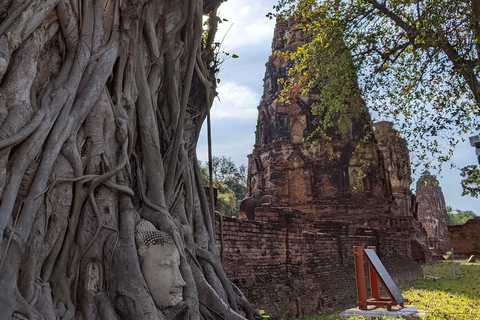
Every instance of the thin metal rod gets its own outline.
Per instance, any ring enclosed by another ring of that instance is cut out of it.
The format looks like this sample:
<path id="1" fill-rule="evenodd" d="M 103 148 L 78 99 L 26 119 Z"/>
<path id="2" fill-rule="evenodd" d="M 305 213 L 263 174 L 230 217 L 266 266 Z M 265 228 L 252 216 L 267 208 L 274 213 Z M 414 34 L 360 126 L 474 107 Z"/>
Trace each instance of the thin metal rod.
<path id="1" fill-rule="evenodd" d="M 210 108 L 208 108 L 207 111 L 207 129 L 208 151 L 209 174 L 209 193 L 210 200 L 209 202 L 210 206 L 210 210 L 213 232 L 215 228 L 215 204 L 213 184 L 213 163 L 212 146 L 211 129 L 211 125 Z"/>
<path id="2" fill-rule="evenodd" d="M 297 318 L 299 318 L 303 316 L 302 312 L 301 299 L 300 297 L 297 297 L 297 315 L 296 313 Z"/>
<path id="3" fill-rule="evenodd" d="M 452 262 L 453 270 L 453 277 L 455 280 L 456 276 L 455 264 L 454 259 L 454 250 L 452 246 L 451 251 Z"/>

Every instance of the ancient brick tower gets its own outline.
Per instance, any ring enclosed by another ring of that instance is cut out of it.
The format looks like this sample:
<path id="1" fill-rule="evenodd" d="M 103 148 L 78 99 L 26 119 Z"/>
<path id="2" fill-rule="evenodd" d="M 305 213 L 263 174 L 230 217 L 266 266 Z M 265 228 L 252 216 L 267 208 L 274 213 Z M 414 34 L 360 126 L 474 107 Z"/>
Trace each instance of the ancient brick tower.
<path id="1" fill-rule="evenodd" d="M 417 182 L 416 189 L 416 193 L 418 205 L 418 218 L 426 230 L 428 235 L 428 239 L 429 247 L 434 248 L 434 252 L 437 254 L 443 254 L 451 248 L 448 230 L 449 218 L 447 214 L 445 200 L 437 179 L 427 171 L 425 171 Z"/>
<path id="2" fill-rule="evenodd" d="M 254 150 L 249 159 L 248 191 L 251 195 L 255 189 L 272 196 L 274 205 L 281 206 L 289 206 L 308 211 L 315 211 L 321 219 L 334 217 L 340 220 L 342 216 L 348 220 L 358 217 L 390 215 L 392 206 L 392 195 L 377 145 L 372 137 L 367 143 L 361 143 L 362 138 L 370 131 L 369 116 L 366 112 L 353 112 L 361 115 L 356 118 L 351 118 L 344 124 L 348 129 L 346 133 L 333 135 L 331 143 L 320 139 L 313 139 L 317 142 L 314 146 L 304 140 L 316 129 L 311 111 L 312 100 L 308 97 L 304 96 L 289 105 L 276 101 L 280 89 L 278 79 L 285 78 L 291 63 L 274 56 L 266 65 L 266 73 L 264 81 L 264 93 L 259 112 Z M 301 39 L 301 33 L 286 22 L 279 22 L 276 27 L 272 50 L 284 50 L 285 46 L 291 48 L 297 46 Z M 288 44 L 284 38 L 284 33 L 290 30 Z M 362 167 L 361 160 L 369 162 L 369 167 Z M 362 152 L 358 154 L 353 153 L 360 144 Z M 363 170 L 366 176 L 362 179 L 358 176 Z"/>
<path id="3" fill-rule="evenodd" d="M 398 132 L 393 127 L 393 123 L 387 121 L 375 122 L 375 135 L 378 146 L 384 157 L 386 171 L 391 184 L 392 192 L 399 210 L 399 214 L 405 216 L 414 214 L 414 201 L 410 187 L 412 181 L 409 154 L 405 139 L 398 136 Z"/>
<path id="4" fill-rule="evenodd" d="M 398 131 L 394 129 L 392 122 L 382 121 L 374 124 L 375 129 L 374 134 L 379 148 L 384 158 L 386 173 L 390 182 L 393 196 L 398 209 L 396 212 L 401 216 L 415 217 L 412 221 L 415 230 L 412 234 L 412 256 L 418 261 L 423 258 L 424 262 L 430 262 L 431 255 L 435 253 L 428 249 L 429 247 L 427 239 L 428 237 L 426 229 L 418 219 L 416 196 L 412 192 L 410 188 L 412 181 L 409 154 L 406 141 L 398 135 Z"/>
<path id="5" fill-rule="evenodd" d="M 222 264 L 230 280 L 238 286 L 256 307 L 266 309 L 269 314 L 277 317 L 295 314 L 297 302 L 300 301 L 304 315 L 337 310 L 346 303 L 355 304 L 355 292 L 353 246 L 374 246 L 387 269 L 397 282 L 422 275 L 417 262 L 425 262 L 425 247 L 416 237 L 418 223 L 413 214 L 401 214 L 394 197 L 382 155 L 372 134 L 369 115 L 360 103 L 355 118 L 348 117 L 340 134 L 332 134 L 329 142 L 316 137 L 314 146 L 304 141 L 316 128 L 311 110 L 311 97 L 303 96 L 290 105 L 277 102 L 276 98 L 280 89 L 278 79 L 286 77 L 291 63 L 273 55 L 266 65 L 263 97 L 260 106 L 254 150 L 249 157 L 248 192 L 253 197 L 242 202 L 249 219 L 218 218 L 218 235 L 224 257 Z M 277 22 L 272 50 L 283 50 L 287 47 L 293 48 L 302 42 L 302 32 L 287 22 Z M 362 166 L 363 161 L 368 161 L 369 166 Z M 288 41 L 284 37 L 288 32 Z"/>

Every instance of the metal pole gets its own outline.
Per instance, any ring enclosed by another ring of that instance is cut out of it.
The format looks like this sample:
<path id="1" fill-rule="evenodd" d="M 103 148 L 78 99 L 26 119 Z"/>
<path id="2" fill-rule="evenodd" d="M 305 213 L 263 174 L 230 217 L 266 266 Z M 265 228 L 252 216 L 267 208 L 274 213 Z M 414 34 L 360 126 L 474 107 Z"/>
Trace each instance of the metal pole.
<path id="1" fill-rule="evenodd" d="M 451 251 L 452 262 L 453 270 L 453 277 L 455 280 L 456 276 L 455 268 L 454 255 L 454 250 L 452 246 Z"/>
<path id="2" fill-rule="evenodd" d="M 297 316 L 296 314 L 297 318 L 303 317 L 302 316 L 301 300 L 301 298 L 299 297 L 297 297 Z"/>
<path id="3" fill-rule="evenodd" d="M 213 160 L 211 139 L 211 125 L 210 108 L 207 108 L 207 134 L 208 150 L 209 172 L 209 176 L 210 184 L 209 182 L 210 211 L 212 223 L 212 227 L 215 234 L 215 204 L 213 184 Z"/>

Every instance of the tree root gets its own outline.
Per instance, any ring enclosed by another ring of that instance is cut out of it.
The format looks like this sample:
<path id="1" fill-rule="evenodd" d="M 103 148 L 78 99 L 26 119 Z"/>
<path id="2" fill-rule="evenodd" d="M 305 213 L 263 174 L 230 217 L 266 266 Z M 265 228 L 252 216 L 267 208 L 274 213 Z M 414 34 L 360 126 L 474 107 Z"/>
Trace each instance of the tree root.
<path id="1" fill-rule="evenodd" d="M 118 229 L 108 226 L 104 224 L 99 210 L 96 203 L 93 191 L 89 193 L 89 198 L 97 220 L 97 228 L 92 238 L 80 256 L 79 261 L 81 261 L 92 246 L 95 242 L 99 235 L 102 229 L 110 230 L 116 232 L 117 236 L 115 241 L 115 245 L 112 254 L 112 260 L 111 265 L 113 262 L 113 258 L 115 253 L 116 247 L 118 243 L 119 233 Z M 76 294 L 78 290 L 79 271 L 80 267 L 80 263 L 78 263 L 77 268 L 74 287 L 73 303 L 76 304 Z"/>
<path id="2" fill-rule="evenodd" d="M 232 310 L 224 301 L 220 299 L 216 292 L 213 289 L 207 282 L 204 277 L 202 271 L 196 265 L 192 265 L 192 270 L 196 284 L 199 291 L 200 303 L 204 306 L 208 306 L 208 309 L 222 319 L 237 320 L 244 320 L 246 319 L 239 314 Z"/>
<path id="3" fill-rule="evenodd" d="M 243 310 L 252 319 L 253 309 L 239 292 L 231 285 L 221 267 L 214 237 L 214 227 L 195 155 L 195 148 L 202 123 L 215 95 L 215 72 L 211 67 L 213 34 L 216 29 L 215 11 L 210 22 L 211 34 L 202 42 L 202 14 L 205 9 L 218 7 L 221 1 L 199 0 L 161 1 L 26 0 L 22 3 L 7 1 L 7 19 L 0 27 L 0 93 L 9 97 L 2 99 L 0 145 L 0 172 L 5 181 L 1 183 L 0 222 L 0 287 L 5 290 L 0 295 L 0 314 L 19 319 L 53 319 L 72 320 L 77 318 L 170 320 L 177 319 L 243 319 Z M 184 301 L 174 307 L 160 310 L 155 306 L 140 269 L 135 242 L 135 225 L 141 217 L 150 221 L 159 229 L 171 234 L 180 253 L 180 271 L 186 283 L 183 293 Z"/>
<path id="4" fill-rule="evenodd" d="M 220 263 L 219 264 L 219 259 L 215 259 L 211 253 L 197 246 L 196 249 L 196 254 L 201 258 L 208 262 L 213 268 L 213 269 L 220 280 L 227 295 L 229 302 L 231 306 L 234 311 L 238 311 L 237 300 L 231 283 L 226 276 Z"/>

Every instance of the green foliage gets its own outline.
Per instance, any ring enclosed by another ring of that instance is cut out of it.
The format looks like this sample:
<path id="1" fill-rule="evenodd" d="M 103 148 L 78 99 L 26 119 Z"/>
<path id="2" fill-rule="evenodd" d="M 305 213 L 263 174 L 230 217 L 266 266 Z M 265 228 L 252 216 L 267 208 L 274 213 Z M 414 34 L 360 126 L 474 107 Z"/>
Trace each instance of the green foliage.
<path id="1" fill-rule="evenodd" d="M 293 14 L 293 19 L 298 22 L 298 27 L 304 31 L 304 44 L 292 52 L 288 51 L 274 52 L 275 55 L 293 63 L 288 72 L 288 78 L 278 80 L 282 88 L 278 98 L 282 102 L 289 103 L 300 96 L 309 95 L 313 100 L 312 113 L 317 116 L 318 131 L 324 139 L 331 140 L 333 135 L 340 134 L 345 136 L 351 133 L 351 121 L 360 118 L 364 109 L 357 82 L 356 68 L 353 63 L 351 55 L 342 38 L 342 32 L 343 24 L 327 9 L 328 5 L 322 6 L 315 10 L 301 10 L 305 7 L 309 8 L 311 0 L 299 3 L 300 9 Z"/>
<path id="2" fill-rule="evenodd" d="M 301 100 L 310 104 L 315 128 L 308 138 L 313 146 L 321 138 L 324 142 L 331 158 L 340 157 L 339 153 L 334 151 L 335 141 L 351 141 L 354 150 L 351 156 L 351 161 L 357 162 L 357 169 L 358 174 L 352 184 L 352 191 L 357 191 L 362 184 L 368 170 L 370 163 L 365 155 L 365 145 L 372 141 L 370 124 L 364 102 L 361 97 L 361 92 L 358 86 L 357 70 L 350 52 L 342 36 L 344 22 L 338 19 L 335 8 L 339 5 L 328 3 L 317 3 L 313 1 L 281 1 L 280 5 L 289 3 L 293 5 L 278 14 L 278 19 L 288 19 L 296 24 L 296 28 L 303 31 L 302 45 L 297 46 L 291 45 L 282 50 L 274 52 L 274 56 L 283 60 L 288 69 L 287 78 L 279 78 L 277 81 L 281 89 L 278 96 L 278 101 L 286 104 L 290 104 Z M 299 39 L 286 39 L 299 45 Z M 298 32 L 290 32 L 296 37 Z"/>
<path id="3" fill-rule="evenodd" d="M 452 224 L 455 225 L 462 225 L 466 223 L 467 221 L 476 217 L 476 215 L 473 211 L 469 210 L 463 211 L 464 210 L 453 209 L 452 207 L 448 206 L 447 207 L 447 213 Z"/>
<path id="4" fill-rule="evenodd" d="M 217 17 L 216 10 L 208 14 L 204 15 L 204 20 L 202 28 L 202 46 L 205 48 L 203 52 L 208 55 L 212 62 L 208 67 L 215 72 L 213 73 L 217 75 L 220 70 L 222 65 L 227 59 L 231 58 L 236 59 L 240 57 L 236 54 L 232 54 L 224 50 L 222 46 L 223 38 L 220 42 L 215 38 L 216 32 L 219 24 L 229 21 L 227 19 L 221 18 L 218 15 Z M 220 83 L 221 80 L 218 77 L 215 82 Z"/>
<path id="5" fill-rule="evenodd" d="M 357 79 L 346 75 L 343 69 L 349 66 L 343 62 L 342 52 L 338 52 L 339 46 L 347 46 L 343 51 L 353 53 L 355 68 L 348 69 L 353 73 L 359 71 L 360 89 L 369 106 L 380 118 L 391 120 L 399 126 L 400 132 L 409 142 L 415 167 L 421 164 L 437 170 L 438 165 L 450 160 L 455 146 L 464 135 L 480 129 L 479 55 L 480 41 L 480 12 L 476 12 L 470 2 L 461 0 L 443 1 L 438 0 L 422 1 L 380 1 L 375 0 L 353 1 L 327 0 L 280 0 L 275 9 L 277 18 L 284 19 L 291 17 L 298 19 L 309 42 L 294 54 L 288 54 L 288 58 L 295 59 L 298 66 L 288 79 L 281 80 L 298 92 L 307 93 L 313 84 L 324 79 L 331 81 L 331 88 L 319 94 L 320 102 L 315 108 L 321 113 L 325 113 L 326 99 L 331 103 L 327 105 L 334 113 L 341 109 L 344 96 L 356 96 L 348 85 L 341 89 L 337 83 L 349 84 Z M 466 194 L 478 196 L 478 187 L 471 189 L 471 185 L 479 182 L 479 173 L 468 168 L 463 171 L 466 178 L 463 186 Z M 321 66 L 323 60 L 328 60 L 330 50 L 337 59 L 338 74 L 321 71 L 329 70 L 328 66 Z M 326 113 L 325 119 L 332 118 Z"/>
<path id="6" fill-rule="evenodd" d="M 294 320 L 345 320 L 345 318 L 343 318 L 338 315 L 328 315 L 326 316 L 304 316 L 306 317 L 291 319 Z"/>
<path id="7" fill-rule="evenodd" d="M 457 276 L 453 280 L 452 265 L 452 261 L 442 261 L 441 263 L 424 267 L 424 274 L 430 276 L 439 277 L 437 280 L 425 279 L 416 280 L 408 289 L 403 291 L 402 295 L 410 301 L 406 304 L 412 304 L 419 310 L 424 310 L 428 313 L 422 318 L 416 317 L 408 319 L 441 320 L 449 320 L 453 319 L 466 320 L 480 319 L 480 262 L 472 263 L 467 263 L 463 261 L 455 261 L 457 270 Z M 331 315 L 329 316 L 305 317 L 296 320 L 337 320 L 344 319 L 337 315 Z M 371 318 L 359 317 L 351 317 L 347 320 L 366 320 Z M 375 319 L 390 320 L 394 320 L 393 318 L 386 317 Z"/>
<path id="8" fill-rule="evenodd" d="M 234 211 L 236 207 L 236 201 L 234 192 L 224 183 L 214 178 L 213 181 L 213 186 L 217 191 L 217 196 L 216 211 L 220 212 L 223 215 L 231 216 Z M 208 166 L 200 164 L 200 168 L 202 177 L 204 181 L 204 186 L 209 186 Z"/>
<path id="9" fill-rule="evenodd" d="M 348 42 L 357 59 L 363 91 L 371 109 L 382 117 L 391 119 L 399 126 L 399 130 L 409 141 L 409 145 L 413 151 L 415 166 L 421 164 L 437 169 L 436 164 L 431 162 L 433 155 L 440 164 L 449 160 L 457 143 L 463 134 L 477 130 L 480 116 L 478 105 L 478 52 L 475 44 L 477 36 L 472 26 L 470 5 L 463 1 L 391 1 L 379 3 L 375 0 L 370 0 L 361 5 L 351 6 L 345 10 L 352 10 L 353 17 L 345 33 Z"/>
<path id="10" fill-rule="evenodd" d="M 452 265 L 452 261 L 444 261 L 435 265 L 424 267 L 424 274 L 439 277 L 437 280 L 422 279 L 413 284 L 411 288 L 403 292 L 404 296 L 419 309 L 428 311 L 428 315 L 424 319 L 480 319 L 480 263 L 467 263 L 463 261 L 455 261 L 456 267 L 456 279 L 453 278 Z"/>
<path id="11" fill-rule="evenodd" d="M 236 204 L 236 200 L 234 192 L 225 184 L 218 180 L 214 180 L 213 184 L 214 188 L 216 188 L 218 193 L 217 197 L 216 210 L 220 212 L 221 214 L 230 216 L 235 214 Z"/>
<path id="12" fill-rule="evenodd" d="M 480 194 L 480 170 L 479 166 L 475 165 L 470 165 L 472 166 L 467 166 L 461 169 L 460 175 L 464 178 L 461 182 L 462 188 L 463 189 L 462 196 L 466 195 L 470 195 L 473 197 L 478 197 Z"/>
<path id="13" fill-rule="evenodd" d="M 270 319 L 270 317 L 266 312 L 265 310 L 261 309 L 262 310 L 258 310 L 258 314 L 259 314 L 261 319 Z"/>
<path id="14" fill-rule="evenodd" d="M 243 164 L 237 167 L 231 158 L 223 156 L 219 157 L 214 156 L 212 160 L 213 176 L 213 184 L 217 191 L 217 199 L 216 210 L 225 215 L 230 216 L 236 215 L 238 211 L 240 202 L 246 197 L 246 168 Z M 208 172 L 208 162 L 200 164 L 202 176 L 207 186 L 209 181 Z"/>
<path id="15" fill-rule="evenodd" d="M 223 156 L 219 157 L 213 156 L 212 163 L 213 171 L 213 175 L 214 179 L 217 179 L 223 182 L 230 180 L 234 180 L 239 182 L 238 183 L 246 184 L 246 168 L 243 164 L 238 167 L 236 165 L 230 157 Z M 206 163 L 207 168 L 209 163 Z"/>

